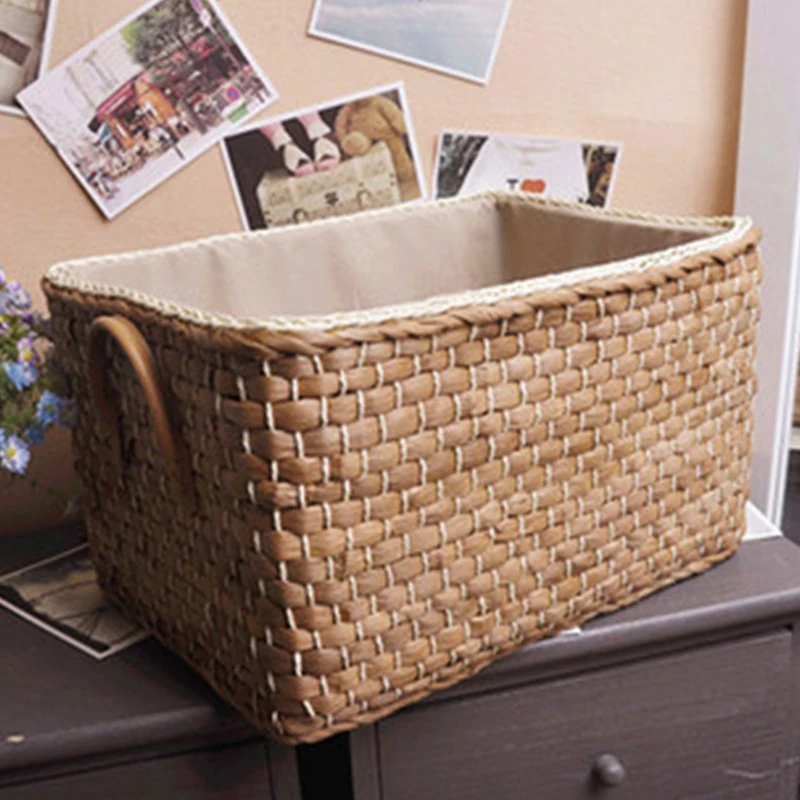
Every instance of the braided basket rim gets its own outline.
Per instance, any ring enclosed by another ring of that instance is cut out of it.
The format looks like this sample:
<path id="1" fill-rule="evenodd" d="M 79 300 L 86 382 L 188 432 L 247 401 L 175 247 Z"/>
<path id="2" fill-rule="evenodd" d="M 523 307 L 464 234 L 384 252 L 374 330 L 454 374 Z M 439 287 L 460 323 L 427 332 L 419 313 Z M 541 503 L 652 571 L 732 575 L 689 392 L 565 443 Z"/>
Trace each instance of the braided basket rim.
<path id="1" fill-rule="evenodd" d="M 235 330 L 259 329 L 271 332 L 321 333 L 335 330 L 438 315 L 457 309 L 527 297 L 542 291 L 565 289 L 589 282 L 635 274 L 676 263 L 688 258 L 715 251 L 741 239 L 754 227 L 748 216 L 676 216 L 616 209 L 604 209 L 577 203 L 506 191 L 487 191 L 476 194 L 370 210 L 355 215 L 315 220 L 301 226 L 222 234 L 173 245 L 63 261 L 55 264 L 46 271 L 43 282 L 53 287 L 116 300 L 125 300 L 168 317 L 212 328 Z M 165 256 L 211 247 L 224 242 L 269 240 L 274 237 L 303 236 L 311 227 L 344 226 L 367 219 L 399 215 L 451 206 L 490 203 L 497 206 L 502 202 L 523 205 L 533 205 L 566 214 L 591 218 L 665 225 L 690 229 L 720 229 L 718 233 L 685 244 L 648 252 L 644 255 L 577 268 L 557 273 L 459 292 L 435 295 L 425 299 L 359 310 L 318 315 L 249 317 L 207 312 L 195 307 L 170 301 L 127 287 L 85 280 L 79 272 L 84 268 L 99 265 L 135 264 L 143 256 Z"/>

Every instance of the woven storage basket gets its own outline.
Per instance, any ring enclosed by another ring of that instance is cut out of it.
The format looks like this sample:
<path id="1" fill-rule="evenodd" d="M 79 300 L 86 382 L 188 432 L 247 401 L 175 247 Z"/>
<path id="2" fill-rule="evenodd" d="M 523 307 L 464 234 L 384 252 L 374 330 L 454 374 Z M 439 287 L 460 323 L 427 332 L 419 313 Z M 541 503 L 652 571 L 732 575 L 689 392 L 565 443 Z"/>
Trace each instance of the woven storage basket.
<path id="1" fill-rule="evenodd" d="M 731 555 L 743 535 L 751 449 L 754 342 L 761 268 L 757 232 L 747 219 L 675 219 L 604 211 L 509 194 L 488 195 L 402 207 L 274 231 L 219 237 L 184 246 L 66 263 L 51 268 L 44 281 L 59 349 L 77 390 L 76 461 L 85 489 L 90 548 L 106 592 L 189 663 L 256 725 L 287 743 L 310 742 L 376 719 L 474 673 L 502 654 L 626 604 Z"/>

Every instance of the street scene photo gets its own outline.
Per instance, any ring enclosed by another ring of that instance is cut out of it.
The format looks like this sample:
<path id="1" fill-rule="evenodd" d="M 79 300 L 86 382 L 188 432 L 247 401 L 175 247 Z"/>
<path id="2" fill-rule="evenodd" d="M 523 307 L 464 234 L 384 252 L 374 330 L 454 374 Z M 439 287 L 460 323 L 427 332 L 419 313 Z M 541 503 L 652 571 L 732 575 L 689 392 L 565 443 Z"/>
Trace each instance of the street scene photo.
<path id="1" fill-rule="evenodd" d="M 159 0 L 152 2 L 74 54 L 19 94 L 17 99 L 107 218 L 112 218 L 237 127 L 242 122 L 277 100 L 277 93 L 249 55 L 245 47 L 212 0 Z"/>
<path id="2" fill-rule="evenodd" d="M 41 67 L 49 18 L 56 0 L 0 0 L 0 111 L 20 111 L 14 99 L 18 92 L 38 77 Z"/>

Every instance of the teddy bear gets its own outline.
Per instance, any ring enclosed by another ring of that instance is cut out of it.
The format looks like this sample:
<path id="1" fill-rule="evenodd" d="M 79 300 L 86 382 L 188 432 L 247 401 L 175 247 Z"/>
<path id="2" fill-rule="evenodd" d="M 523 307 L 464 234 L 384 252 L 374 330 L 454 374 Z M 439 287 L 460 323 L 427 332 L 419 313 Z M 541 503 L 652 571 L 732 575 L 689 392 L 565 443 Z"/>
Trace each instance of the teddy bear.
<path id="1" fill-rule="evenodd" d="M 415 174 L 414 165 L 405 145 L 404 136 L 407 130 L 402 111 L 395 102 L 381 94 L 349 102 L 342 106 L 337 115 L 335 122 L 335 133 L 343 152 L 350 157 L 364 155 L 370 148 L 374 142 L 384 141 L 388 147 L 392 157 L 398 179 L 404 181 L 413 178 Z"/>

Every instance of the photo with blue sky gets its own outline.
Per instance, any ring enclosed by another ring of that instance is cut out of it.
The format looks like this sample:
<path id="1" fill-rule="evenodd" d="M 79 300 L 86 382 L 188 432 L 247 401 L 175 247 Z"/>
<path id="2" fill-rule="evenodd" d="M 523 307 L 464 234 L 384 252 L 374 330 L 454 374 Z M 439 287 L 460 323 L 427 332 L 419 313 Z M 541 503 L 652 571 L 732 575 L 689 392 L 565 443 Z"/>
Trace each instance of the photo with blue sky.
<path id="1" fill-rule="evenodd" d="M 511 0 L 318 0 L 311 26 L 312 34 L 371 50 L 481 82 L 488 80 L 497 46 Z"/>

